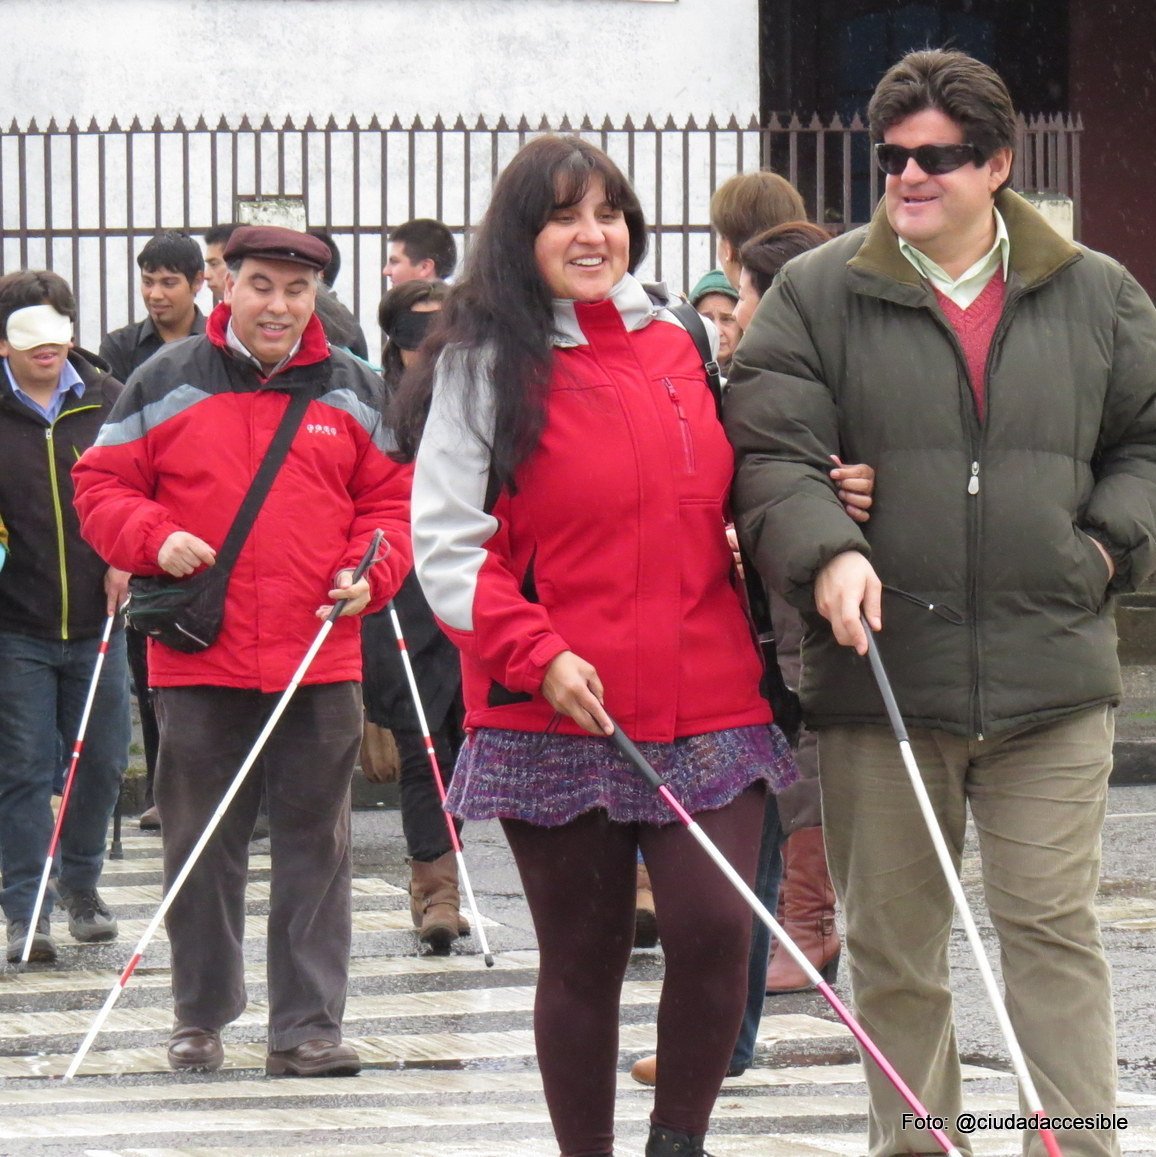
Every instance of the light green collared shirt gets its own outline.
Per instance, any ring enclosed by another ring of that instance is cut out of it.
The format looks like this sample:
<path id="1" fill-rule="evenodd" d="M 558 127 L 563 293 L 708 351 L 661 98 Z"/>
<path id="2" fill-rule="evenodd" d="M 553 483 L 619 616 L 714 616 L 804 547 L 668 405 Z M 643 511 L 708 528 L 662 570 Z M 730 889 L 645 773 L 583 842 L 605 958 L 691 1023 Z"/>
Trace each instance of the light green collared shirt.
<path id="1" fill-rule="evenodd" d="M 1003 276 L 1006 282 L 1009 261 L 1010 243 L 1005 223 L 999 211 L 994 209 L 996 236 L 991 250 L 957 278 L 952 278 L 940 266 L 900 237 L 899 242 L 900 251 L 922 277 L 962 309 L 968 308 L 982 292 L 998 268 L 1002 267 Z"/>

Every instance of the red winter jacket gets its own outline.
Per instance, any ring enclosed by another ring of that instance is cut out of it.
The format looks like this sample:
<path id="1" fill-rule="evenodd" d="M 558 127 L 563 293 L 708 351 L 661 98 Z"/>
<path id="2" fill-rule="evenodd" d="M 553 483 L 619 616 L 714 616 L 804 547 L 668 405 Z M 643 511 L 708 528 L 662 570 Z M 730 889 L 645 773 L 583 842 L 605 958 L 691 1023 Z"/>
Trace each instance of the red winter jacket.
<path id="1" fill-rule="evenodd" d="M 309 389 L 314 396 L 238 558 L 229 583 L 224 624 L 215 644 L 198 654 L 184 654 L 149 640 L 149 673 L 151 686 L 209 685 L 283 691 L 321 626 L 313 612 L 326 602 L 337 570 L 357 565 L 376 528 L 384 529 L 390 556 L 369 571 L 375 610 L 395 593 L 411 564 L 407 505 L 411 470 L 391 462 L 381 416 L 381 379 L 349 354 L 329 349 L 320 323 L 312 317 L 290 364 L 266 380 L 253 363 L 225 347 L 230 308 L 222 304 L 210 317 L 207 332 L 166 346 L 135 372 L 95 443 L 73 467 L 75 499 L 84 538 L 112 565 L 139 575 L 161 574 L 156 555 L 166 538 L 177 529 L 191 532 L 219 549 L 295 389 Z M 355 617 L 340 617 L 304 678 L 307 684 L 360 679 L 359 624 Z"/>
<path id="2" fill-rule="evenodd" d="M 762 667 L 732 579 L 732 557 L 724 534 L 733 460 L 693 342 L 668 312 L 654 306 L 639 282 L 627 276 L 608 301 L 596 304 L 556 303 L 557 340 L 547 424 L 539 447 L 517 473 L 517 495 L 501 493 L 491 513 L 485 510 L 489 455 L 460 417 L 461 358 L 450 351 L 443 359 L 416 466 L 412 501 L 416 567 L 429 603 L 461 653 L 468 726 L 538 731 L 550 726 L 555 714 L 539 691 L 547 666 L 560 652 L 570 649 L 594 665 L 604 685 L 606 708 L 635 739 L 656 741 L 770 721 L 770 710 L 757 691 Z M 558 730 L 579 734 L 578 725 L 563 717 Z"/>

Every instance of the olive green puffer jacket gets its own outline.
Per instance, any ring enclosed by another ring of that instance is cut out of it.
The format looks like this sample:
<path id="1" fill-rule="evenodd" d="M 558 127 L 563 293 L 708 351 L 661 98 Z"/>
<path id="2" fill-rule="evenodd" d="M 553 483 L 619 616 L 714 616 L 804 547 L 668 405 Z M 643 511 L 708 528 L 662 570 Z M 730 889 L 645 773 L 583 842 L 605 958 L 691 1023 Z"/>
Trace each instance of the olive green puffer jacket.
<path id="1" fill-rule="evenodd" d="M 881 206 L 872 224 L 791 261 L 764 299 L 732 362 L 726 408 L 726 428 L 741 457 L 733 501 L 741 534 L 764 578 L 807 613 L 802 700 L 811 725 L 886 721 L 866 660 L 836 644 L 828 624 L 814 611 L 812 581 L 826 561 L 848 548 L 867 553 L 885 586 L 880 648 L 908 723 L 966 735 L 991 734 L 1119 699 L 1121 688 L 1110 594 L 1136 588 L 1156 567 L 1156 311 L 1142 289 L 1118 262 L 1064 241 L 1024 199 L 1006 190 L 996 200 L 1011 237 L 1005 303 L 988 358 L 985 421 L 979 423 L 961 347 L 928 286 L 902 254 Z M 861 527 L 844 514 L 828 478 L 830 454 L 877 468 L 872 519 Z M 1118 570 L 1111 583 L 1093 536 L 1110 552 Z"/>

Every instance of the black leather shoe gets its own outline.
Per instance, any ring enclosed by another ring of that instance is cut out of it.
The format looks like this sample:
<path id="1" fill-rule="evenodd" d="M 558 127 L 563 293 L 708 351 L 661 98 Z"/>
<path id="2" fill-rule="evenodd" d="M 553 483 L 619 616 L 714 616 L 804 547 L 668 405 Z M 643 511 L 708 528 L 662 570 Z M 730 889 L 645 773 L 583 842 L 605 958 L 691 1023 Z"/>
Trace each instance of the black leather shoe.
<path id="1" fill-rule="evenodd" d="M 170 1036 L 167 1053 L 170 1067 L 177 1071 L 196 1071 L 211 1072 L 220 1068 L 224 1058 L 223 1048 L 218 1031 L 191 1026 L 178 1025 Z"/>
<path id="2" fill-rule="evenodd" d="M 361 1062 L 355 1050 L 347 1044 L 318 1039 L 307 1041 L 291 1049 L 269 1052 L 266 1062 L 266 1074 L 272 1076 L 353 1076 L 360 1072 Z"/>
<path id="3" fill-rule="evenodd" d="M 645 1157 L 711 1157 L 703 1148 L 705 1135 L 693 1136 L 652 1125 L 645 1151 Z"/>

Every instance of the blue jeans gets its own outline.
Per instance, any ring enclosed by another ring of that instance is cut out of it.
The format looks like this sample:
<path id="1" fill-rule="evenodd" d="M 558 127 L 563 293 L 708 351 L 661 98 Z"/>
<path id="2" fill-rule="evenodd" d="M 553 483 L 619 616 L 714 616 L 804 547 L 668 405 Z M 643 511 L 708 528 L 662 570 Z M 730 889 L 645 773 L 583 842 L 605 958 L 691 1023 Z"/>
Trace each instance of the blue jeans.
<path id="1" fill-rule="evenodd" d="M 747 1000 L 738 1038 L 730 1063 L 730 1069 L 749 1067 L 753 1060 L 753 1054 L 766 996 L 766 981 L 770 951 L 771 931 L 758 916 L 754 916 L 748 968 L 748 985 Z M 782 835 L 778 805 L 774 793 L 768 790 L 754 891 L 762 903 L 773 915 L 777 906 L 783 868 L 781 850 Z"/>
<path id="2" fill-rule="evenodd" d="M 62 746 L 71 758 L 101 639 L 71 641 L 49 640 L 0 631 L 0 867 L 3 883 L 0 900 L 7 920 L 29 920 L 53 829 L 51 798 Z M 131 730 L 129 710 L 127 664 L 123 629 L 112 635 L 95 696 L 65 818 L 60 841 L 60 883 L 71 891 L 95 887 L 103 866 L 108 823 L 114 809 L 127 760 Z"/>

